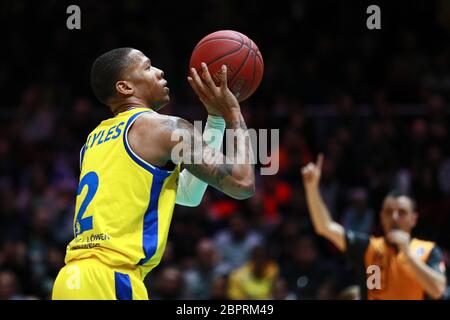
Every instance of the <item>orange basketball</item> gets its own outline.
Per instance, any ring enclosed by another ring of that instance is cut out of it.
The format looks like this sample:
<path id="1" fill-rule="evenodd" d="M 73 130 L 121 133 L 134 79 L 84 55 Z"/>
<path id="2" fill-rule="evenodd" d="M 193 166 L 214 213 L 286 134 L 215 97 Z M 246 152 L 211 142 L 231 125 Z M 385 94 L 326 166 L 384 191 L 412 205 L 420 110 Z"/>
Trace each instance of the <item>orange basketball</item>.
<path id="1" fill-rule="evenodd" d="M 227 83 L 230 89 L 240 102 L 245 100 L 253 94 L 261 82 L 263 74 L 264 64 L 262 56 L 256 44 L 249 38 L 245 35 L 236 31 L 228 30 L 222 30 L 210 34 L 203 38 L 196 46 L 193 51 L 190 61 L 190 68 L 195 68 L 200 75 L 201 73 L 201 61 L 207 64 L 212 77 L 218 86 L 220 77 L 221 70 L 221 66 L 225 64 L 228 70 Z"/>

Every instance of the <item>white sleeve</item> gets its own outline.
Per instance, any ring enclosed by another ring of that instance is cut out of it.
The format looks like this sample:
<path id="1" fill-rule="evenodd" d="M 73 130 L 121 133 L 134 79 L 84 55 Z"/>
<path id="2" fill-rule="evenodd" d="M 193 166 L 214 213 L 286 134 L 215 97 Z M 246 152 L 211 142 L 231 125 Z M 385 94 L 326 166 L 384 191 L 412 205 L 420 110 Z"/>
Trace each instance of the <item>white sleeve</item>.
<path id="1" fill-rule="evenodd" d="M 208 184 L 194 176 L 184 168 L 179 177 L 176 200 L 176 204 L 193 207 L 199 205 L 207 188 Z M 209 147 L 217 150 L 221 148 L 225 127 L 225 122 L 223 118 L 209 115 L 205 127 L 203 135 L 203 139 Z"/>

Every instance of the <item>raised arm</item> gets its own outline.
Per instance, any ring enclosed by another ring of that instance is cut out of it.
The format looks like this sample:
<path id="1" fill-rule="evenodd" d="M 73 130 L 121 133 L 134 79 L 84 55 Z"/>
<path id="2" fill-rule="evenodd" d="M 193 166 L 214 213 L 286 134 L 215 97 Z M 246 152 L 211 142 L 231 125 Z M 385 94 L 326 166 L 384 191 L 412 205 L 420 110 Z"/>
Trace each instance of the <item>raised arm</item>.
<path id="1" fill-rule="evenodd" d="M 145 114 L 136 119 L 128 134 L 128 139 L 131 147 L 139 156 L 152 165 L 159 167 L 165 167 L 168 162 L 183 163 L 186 169 L 196 177 L 200 179 L 235 199 L 245 199 L 251 197 L 255 191 L 255 181 L 252 149 L 249 135 L 237 100 L 228 88 L 226 82 L 226 67 L 223 65 L 220 86 L 215 86 L 206 66 L 203 65 L 204 83 L 193 69 L 192 74 L 193 78 L 188 79 L 202 102 L 207 106 L 209 114 L 224 117 L 227 129 L 233 129 L 237 131 L 237 136 L 241 139 L 235 139 L 233 152 L 228 152 L 226 156 L 219 151 L 211 148 L 203 141 L 202 134 L 189 122 L 181 118 L 151 113 Z"/>
<path id="2" fill-rule="evenodd" d="M 227 129 L 232 129 L 236 136 L 243 139 L 235 138 L 233 152 L 228 152 L 226 156 L 219 152 L 210 148 L 202 141 L 198 132 L 193 131 L 194 143 L 191 147 L 191 154 L 183 157 L 183 162 L 187 170 L 195 176 L 236 199 L 244 199 L 253 195 L 255 190 L 255 183 L 252 148 L 245 121 L 241 113 L 240 106 L 236 98 L 229 89 L 227 85 L 227 67 L 223 64 L 218 87 L 214 82 L 205 63 L 202 63 L 202 72 L 200 77 L 195 69 L 191 68 L 191 74 L 188 78 L 189 83 L 207 110 L 209 114 L 224 117 Z M 178 128 L 191 130 L 192 126 L 186 121 L 180 119 L 177 124 Z M 203 146 L 200 151 L 195 146 L 199 144 Z"/>
<path id="3" fill-rule="evenodd" d="M 345 231 L 342 225 L 335 222 L 332 218 L 323 200 L 319 190 L 319 185 L 323 160 L 323 155 L 319 154 L 316 164 L 310 163 L 304 167 L 303 167 L 301 171 L 303 179 L 307 203 L 308 208 L 316 233 L 326 238 L 335 244 L 341 251 L 345 251 L 346 247 L 345 238 Z"/>
<path id="4" fill-rule="evenodd" d="M 236 199 L 246 199 L 253 195 L 255 190 L 255 181 L 253 159 L 250 137 L 236 97 L 231 92 L 227 86 L 227 68 L 223 65 L 220 77 L 220 85 L 216 86 L 210 75 L 206 64 L 202 64 L 202 79 L 197 73 L 195 69 L 191 69 L 191 77 L 188 77 L 188 81 L 200 99 L 207 109 L 209 114 L 223 117 L 227 129 L 233 129 L 235 134 L 239 139 L 235 138 L 233 152 L 228 152 L 226 156 L 219 151 L 211 148 L 203 141 L 201 133 L 194 129 L 191 123 L 181 118 L 171 117 L 165 122 L 163 138 L 170 151 L 172 162 L 182 162 L 187 170 L 195 176 L 228 195 Z"/>

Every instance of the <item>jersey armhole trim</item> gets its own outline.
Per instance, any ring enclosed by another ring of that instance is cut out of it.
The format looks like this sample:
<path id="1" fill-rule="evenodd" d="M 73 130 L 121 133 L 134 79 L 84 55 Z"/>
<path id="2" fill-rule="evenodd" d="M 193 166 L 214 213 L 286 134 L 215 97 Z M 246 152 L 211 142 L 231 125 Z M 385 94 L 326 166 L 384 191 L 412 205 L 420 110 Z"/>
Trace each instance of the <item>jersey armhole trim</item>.
<path id="1" fill-rule="evenodd" d="M 80 173 L 82 169 L 82 165 L 85 152 L 86 148 L 86 144 L 84 144 L 80 151 L 80 158 L 79 163 Z"/>
<path id="2" fill-rule="evenodd" d="M 124 145 L 127 152 L 131 159 L 139 165 L 148 171 L 152 174 L 165 178 L 169 176 L 173 171 L 169 171 L 158 168 L 150 164 L 140 157 L 134 152 L 129 144 L 128 139 L 128 132 L 131 126 L 137 118 L 141 115 L 145 113 L 152 112 L 150 111 L 143 111 L 133 115 L 128 121 L 125 128 L 123 138 Z"/>

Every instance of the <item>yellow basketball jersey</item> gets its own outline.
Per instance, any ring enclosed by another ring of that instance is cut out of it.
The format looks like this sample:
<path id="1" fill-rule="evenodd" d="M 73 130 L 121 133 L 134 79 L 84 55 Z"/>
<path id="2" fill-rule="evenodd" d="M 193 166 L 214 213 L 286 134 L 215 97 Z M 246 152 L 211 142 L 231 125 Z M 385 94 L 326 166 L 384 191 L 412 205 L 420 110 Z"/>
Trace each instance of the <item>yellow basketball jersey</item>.
<path id="1" fill-rule="evenodd" d="M 144 113 L 154 111 L 144 108 L 135 108 L 103 121 L 90 134 L 80 153 L 80 182 L 78 187 L 74 220 L 74 238 L 67 247 L 65 262 L 93 257 L 110 266 L 138 267 L 143 277 L 160 262 L 164 251 L 175 203 L 180 165 L 171 172 L 157 168 L 146 162 L 133 152 L 128 143 L 127 134 L 130 127 L 137 118 Z"/>

